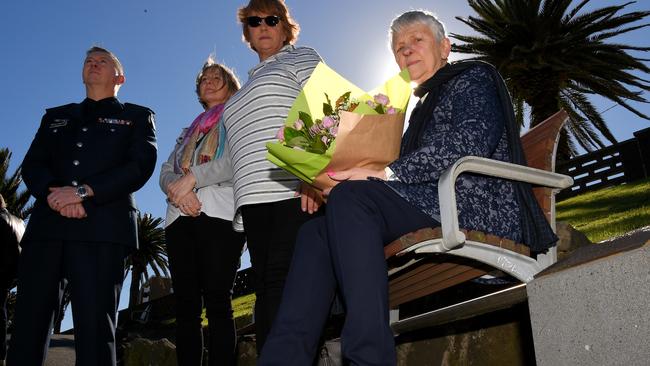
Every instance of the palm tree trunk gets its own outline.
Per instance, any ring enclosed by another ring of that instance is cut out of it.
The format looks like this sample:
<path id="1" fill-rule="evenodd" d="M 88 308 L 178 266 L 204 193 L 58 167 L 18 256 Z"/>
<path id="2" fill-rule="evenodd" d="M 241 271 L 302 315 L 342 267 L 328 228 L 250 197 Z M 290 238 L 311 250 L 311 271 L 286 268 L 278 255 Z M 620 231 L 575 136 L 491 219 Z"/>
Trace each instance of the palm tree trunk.
<path id="1" fill-rule="evenodd" d="M 531 120 L 530 127 L 532 128 L 546 119 L 555 113 L 560 109 L 560 88 L 556 79 L 544 72 L 541 72 L 530 77 L 531 85 L 533 85 L 524 98 L 526 102 L 531 108 Z"/>
<path id="2" fill-rule="evenodd" d="M 63 286 L 63 292 L 62 296 L 61 301 L 59 305 L 54 323 L 53 332 L 55 334 L 61 334 L 61 329 L 62 321 L 65 315 L 65 312 L 70 302 L 70 297 L 71 295 L 70 290 L 70 286 L 67 285 L 67 281 L 63 281 L 59 286 Z"/>
<path id="3" fill-rule="evenodd" d="M 142 275 L 142 270 L 136 266 L 132 267 L 130 290 L 129 303 L 129 309 L 138 304 L 140 279 Z"/>
<path id="4" fill-rule="evenodd" d="M 548 99 L 539 101 L 536 105 L 531 105 L 531 121 L 530 126 L 531 128 L 537 125 L 555 113 L 559 111 L 560 107 L 558 99 L 550 97 Z"/>

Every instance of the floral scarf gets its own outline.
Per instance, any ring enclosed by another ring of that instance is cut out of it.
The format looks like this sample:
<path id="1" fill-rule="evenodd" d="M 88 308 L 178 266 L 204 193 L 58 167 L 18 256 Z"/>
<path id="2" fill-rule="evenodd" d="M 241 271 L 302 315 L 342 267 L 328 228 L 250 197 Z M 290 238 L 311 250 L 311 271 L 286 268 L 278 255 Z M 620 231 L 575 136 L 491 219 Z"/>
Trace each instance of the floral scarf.
<path id="1" fill-rule="evenodd" d="M 205 139 L 198 154 L 198 161 L 196 165 L 211 161 L 215 156 L 220 144 L 219 121 L 222 115 L 224 108 L 224 104 L 220 104 L 207 110 L 199 115 L 185 132 L 180 143 L 176 148 L 174 152 L 174 171 L 178 174 L 187 174 L 192 166 L 196 148 L 201 136 Z"/>

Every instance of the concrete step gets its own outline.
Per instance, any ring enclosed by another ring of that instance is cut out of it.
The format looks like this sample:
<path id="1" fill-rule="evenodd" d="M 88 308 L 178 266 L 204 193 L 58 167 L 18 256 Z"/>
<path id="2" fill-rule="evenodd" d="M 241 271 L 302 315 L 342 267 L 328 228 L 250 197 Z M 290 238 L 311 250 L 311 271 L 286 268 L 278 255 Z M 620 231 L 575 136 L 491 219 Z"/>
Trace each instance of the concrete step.
<path id="1" fill-rule="evenodd" d="M 650 243 L 646 236 L 649 232 L 641 231 L 637 235 L 627 236 L 608 243 L 597 244 L 579 249 L 568 258 L 551 267 L 527 285 L 528 299 L 537 365 L 542 366 L 571 365 L 577 366 L 606 365 L 634 365 L 645 366 L 649 364 L 650 350 L 648 343 L 650 336 Z"/>

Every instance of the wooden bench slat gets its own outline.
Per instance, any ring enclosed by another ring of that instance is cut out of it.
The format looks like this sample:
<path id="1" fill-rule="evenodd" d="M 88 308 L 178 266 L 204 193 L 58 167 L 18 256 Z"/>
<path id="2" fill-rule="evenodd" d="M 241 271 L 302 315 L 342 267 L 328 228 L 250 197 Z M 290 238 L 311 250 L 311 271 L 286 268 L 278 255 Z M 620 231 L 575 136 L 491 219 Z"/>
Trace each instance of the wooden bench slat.
<path id="1" fill-rule="evenodd" d="M 460 282 L 464 282 L 482 276 L 489 271 L 479 269 L 468 265 L 454 265 L 446 270 L 422 279 L 417 282 L 409 282 L 409 286 L 405 287 L 400 290 L 394 289 L 391 285 L 389 288 L 390 307 L 394 308 L 406 302 L 414 300 L 421 297 L 426 296 L 450 287 Z M 432 274 L 425 270 L 423 274 L 427 275 Z M 437 272 L 435 268 L 429 268 L 433 272 Z"/>
<path id="2" fill-rule="evenodd" d="M 464 272 L 472 267 L 468 265 L 458 264 L 426 264 L 421 266 L 418 276 L 401 276 L 389 282 L 396 285 L 390 287 L 389 293 L 407 292 L 407 293 L 419 287 L 423 287 L 429 284 L 447 280 L 460 273 Z"/>
<path id="3" fill-rule="evenodd" d="M 453 263 L 426 263 L 422 264 L 416 264 L 414 268 L 410 269 L 404 273 L 398 273 L 391 277 L 389 283 L 391 284 L 389 292 L 402 290 L 414 283 L 416 283 L 434 275 L 439 275 L 444 276 L 446 272 L 460 265 L 459 264 Z"/>

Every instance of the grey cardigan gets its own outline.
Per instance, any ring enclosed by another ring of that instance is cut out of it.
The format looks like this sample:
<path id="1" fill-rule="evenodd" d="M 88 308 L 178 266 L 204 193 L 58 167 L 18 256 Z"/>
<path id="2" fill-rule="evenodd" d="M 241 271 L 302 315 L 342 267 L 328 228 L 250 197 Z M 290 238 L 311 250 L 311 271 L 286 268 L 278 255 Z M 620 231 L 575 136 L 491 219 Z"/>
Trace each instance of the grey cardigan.
<path id="1" fill-rule="evenodd" d="M 233 173 L 227 139 L 223 139 L 224 147 L 222 157 L 198 165 L 194 165 L 190 168 L 196 179 L 197 196 L 202 205 L 201 211 L 208 216 L 232 221 L 234 216 L 234 199 L 232 179 Z M 167 195 L 167 185 L 183 176 L 174 172 L 174 153 L 179 146 L 186 129 L 184 128 L 174 148 L 167 161 L 162 165 L 160 174 L 159 183 L 161 190 Z M 185 216 L 180 210 L 168 203 L 165 226 L 168 226 L 180 216 Z M 205 140 L 201 138 L 195 151 L 194 162 Z M 220 121 L 220 133 L 226 133 Z"/>

